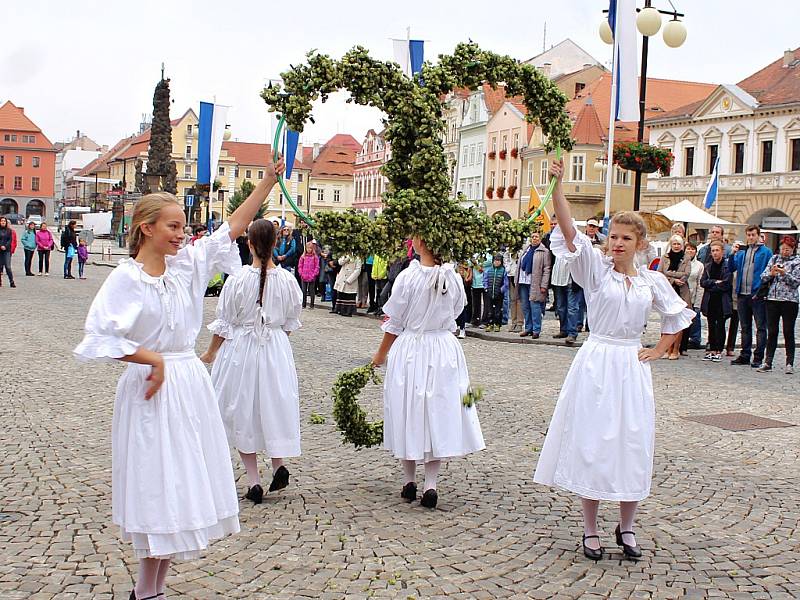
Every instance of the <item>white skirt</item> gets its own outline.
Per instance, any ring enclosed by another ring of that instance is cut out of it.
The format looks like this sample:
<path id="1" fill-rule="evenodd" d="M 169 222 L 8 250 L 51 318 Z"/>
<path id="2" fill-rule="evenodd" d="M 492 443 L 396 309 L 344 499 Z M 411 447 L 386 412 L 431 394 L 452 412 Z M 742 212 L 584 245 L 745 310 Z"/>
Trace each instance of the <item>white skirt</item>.
<path id="1" fill-rule="evenodd" d="M 112 432 L 112 504 L 113 522 L 120 527 L 123 540 L 132 542 L 137 557 L 196 559 L 212 540 L 239 531 L 238 502 L 229 450 L 211 382 L 206 370 L 193 351 L 165 354 L 165 381 L 157 394 L 149 400 L 143 399 L 151 367 L 130 363 L 117 385 Z"/>
<path id="2" fill-rule="evenodd" d="M 650 365 L 637 359 L 641 341 L 609 338 L 592 333 L 579 350 L 563 384 L 534 475 L 534 482 L 560 487 L 588 499 L 622 501 L 639 501 L 649 496 L 653 469 L 655 410 Z"/>
<path id="3" fill-rule="evenodd" d="M 469 376 L 462 348 L 450 331 L 428 331 L 418 336 L 412 333 L 403 333 L 396 339 L 389 352 L 384 387 L 384 447 L 399 459 L 420 461 L 462 456 L 485 448 L 476 408 L 463 406 L 462 399 L 469 389 Z"/>
<path id="4" fill-rule="evenodd" d="M 217 395 L 221 415 L 230 445 L 244 453 L 262 452 L 274 459 L 301 456 L 299 398 L 298 381 L 291 346 L 286 333 L 279 328 L 267 328 L 257 332 L 251 328 L 233 327 L 233 336 L 222 344 L 212 370 L 212 382 Z"/>

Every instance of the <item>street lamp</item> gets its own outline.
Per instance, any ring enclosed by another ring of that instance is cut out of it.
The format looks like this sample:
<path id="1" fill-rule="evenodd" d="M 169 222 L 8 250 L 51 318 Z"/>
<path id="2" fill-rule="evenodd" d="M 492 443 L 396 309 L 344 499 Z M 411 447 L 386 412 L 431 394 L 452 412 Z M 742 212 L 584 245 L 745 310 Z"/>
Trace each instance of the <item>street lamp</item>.
<path id="1" fill-rule="evenodd" d="M 661 28 L 661 15 L 670 15 L 673 19 L 664 26 L 662 36 L 665 43 L 668 47 L 675 48 L 679 47 L 685 42 L 687 35 L 686 26 L 678 19 L 686 16 L 682 13 L 677 12 L 671 0 L 667 0 L 672 7 L 672 10 L 662 10 L 652 7 L 652 0 L 645 0 L 645 8 L 637 9 L 638 13 L 636 21 L 638 30 L 643 36 L 639 99 L 640 115 L 637 136 L 637 141 L 642 143 L 644 134 L 645 108 L 649 43 L 649 37 L 656 35 Z M 640 204 L 642 171 L 636 170 L 635 175 L 634 199 L 633 210 L 638 212 Z M 607 44 L 613 44 L 613 35 L 607 20 L 604 20 L 599 29 L 600 38 Z"/>

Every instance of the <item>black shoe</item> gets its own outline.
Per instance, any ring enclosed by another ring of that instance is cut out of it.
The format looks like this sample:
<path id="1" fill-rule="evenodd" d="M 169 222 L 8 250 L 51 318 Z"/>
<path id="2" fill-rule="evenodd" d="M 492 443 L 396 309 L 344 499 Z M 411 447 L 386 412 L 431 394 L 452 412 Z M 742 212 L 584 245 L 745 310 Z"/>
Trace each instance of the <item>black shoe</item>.
<path id="1" fill-rule="evenodd" d="M 567 333 L 563 332 L 559 332 L 559 333 L 552 336 L 552 338 L 557 339 L 562 339 L 567 337 Z"/>
<path id="2" fill-rule="evenodd" d="M 741 356 L 740 356 L 735 359 L 731 361 L 731 365 L 746 365 L 750 364 L 750 360 Z"/>
<path id="3" fill-rule="evenodd" d="M 689 342 L 688 345 L 688 349 L 696 350 L 700 350 L 705 348 L 699 343 L 693 342 Z"/>
<path id="4" fill-rule="evenodd" d="M 255 504 L 261 504 L 263 500 L 263 489 L 258 483 L 248 489 L 245 498 L 251 500 Z"/>
<path id="5" fill-rule="evenodd" d="M 10 285 L 11 288 L 16 288 L 16 286 L 14 282 L 11 282 Z"/>
<path id="6" fill-rule="evenodd" d="M 290 474 L 287 468 L 282 465 L 276 471 L 273 476 L 273 478 L 269 488 L 269 492 L 277 491 L 285 488 L 288 486 Z"/>
<path id="7" fill-rule="evenodd" d="M 417 497 L 417 487 L 415 482 L 408 482 L 403 486 L 400 496 L 409 502 L 415 501 Z"/>
<path id="8" fill-rule="evenodd" d="M 159 596 L 163 596 L 165 594 L 161 593 L 151 596 L 139 599 L 137 599 L 137 597 L 135 594 L 135 590 L 132 590 L 130 596 L 129 595 L 129 600 L 153 600 L 155 599 Z"/>
<path id="9" fill-rule="evenodd" d="M 421 499 L 421 506 L 428 508 L 434 509 L 437 505 L 438 497 L 437 491 L 434 489 L 430 489 L 425 491 Z"/>
<path id="10" fill-rule="evenodd" d="M 595 535 L 588 536 L 583 534 L 582 543 L 584 555 L 591 560 L 598 561 L 603 558 L 603 549 L 601 545 L 598 549 L 589 548 L 585 543 L 587 539 L 591 539 L 595 538 L 599 540 L 599 536 Z"/>
<path id="11" fill-rule="evenodd" d="M 68 275 L 64 278 L 67 279 L 75 279 L 75 277 L 71 275 Z"/>
<path id="12" fill-rule="evenodd" d="M 624 543 L 622 535 L 625 534 L 635 535 L 632 531 L 621 532 L 619 525 L 618 525 L 615 531 L 616 541 L 617 545 L 623 548 L 623 554 L 629 558 L 637 559 L 642 557 L 642 553 L 640 548 L 638 545 L 632 546 Z"/>

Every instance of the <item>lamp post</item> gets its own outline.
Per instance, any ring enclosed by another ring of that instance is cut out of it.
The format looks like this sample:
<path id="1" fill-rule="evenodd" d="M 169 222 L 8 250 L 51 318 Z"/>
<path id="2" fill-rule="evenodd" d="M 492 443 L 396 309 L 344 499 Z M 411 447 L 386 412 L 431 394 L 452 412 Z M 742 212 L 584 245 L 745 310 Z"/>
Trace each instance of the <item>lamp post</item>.
<path id="1" fill-rule="evenodd" d="M 673 17 L 664 27 L 662 36 L 666 45 L 672 48 L 680 47 L 684 42 L 687 36 L 685 25 L 678 19 L 686 16 L 682 13 L 678 13 L 671 0 L 667 0 L 673 10 L 662 10 L 652 7 L 652 0 L 645 0 L 645 8 L 637 9 L 638 13 L 636 21 L 638 31 L 643 35 L 641 66 L 639 103 L 640 113 L 637 136 L 637 141 L 642 143 L 644 134 L 646 102 L 648 55 L 649 51 L 649 38 L 657 34 L 661 29 L 662 21 L 661 14 Z M 633 210 L 638 212 L 640 205 L 642 171 L 635 171 L 634 197 Z M 600 26 L 599 33 L 602 40 L 609 44 L 613 44 L 613 35 L 607 20 L 603 20 Z"/>

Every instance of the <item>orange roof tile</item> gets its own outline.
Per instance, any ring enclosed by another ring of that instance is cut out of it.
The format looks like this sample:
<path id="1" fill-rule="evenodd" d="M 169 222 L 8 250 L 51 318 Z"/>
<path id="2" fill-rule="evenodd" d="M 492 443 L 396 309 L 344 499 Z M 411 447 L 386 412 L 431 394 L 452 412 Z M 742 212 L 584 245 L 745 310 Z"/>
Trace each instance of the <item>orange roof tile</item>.
<path id="1" fill-rule="evenodd" d="M 325 146 L 339 146 L 354 149 L 356 152 L 360 150 L 362 146 L 351 134 L 336 134 L 326 142 Z"/>
<path id="2" fill-rule="evenodd" d="M 758 100 L 760 107 L 785 104 L 800 101 L 800 48 L 791 51 L 794 59 L 789 66 L 784 66 L 784 57 L 782 57 L 738 83 L 738 86 L 753 96 Z"/>
<path id="3" fill-rule="evenodd" d="M 245 166 L 266 166 L 272 161 L 272 148 L 270 144 L 266 144 L 245 142 L 232 142 L 228 141 L 223 143 L 222 148 L 227 151 L 228 155 L 234 157 L 237 164 Z"/>
<path id="4" fill-rule="evenodd" d="M 596 145 L 602 145 L 605 138 L 605 131 L 601 123 L 590 97 L 584 105 L 577 117 L 572 130 L 572 137 L 577 144 Z"/>
<path id="5" fill-rule="evenodd" d="M 36 136 L 36 142 L 30 146 L 31 148 L 56 151 L 54 146 L 38 126 L 24 114 L 24 108 L 15 106 L 10 100 L 4 103 L 0 108 L 0 129 L 9 131 L 28 132 L 32 132 L 40 134 Z"/>
<path id="6" fill-rule="evenodd" d="M 658 118 L 670 111 L 690 103 L 704 100 L 717 86 L 713 84 L 662 79 L 647 78 L 647 97 L 645 115 L 646 119 Z M 568 102 L 566 108 L 573 120 L 577 119 L 585 104 L 587 98 L 591 98 L 605 135 L 607 133 L 610 110 L 611 82 L 611 73 L 603 73 L 598 79 L 591 83 L 574 99 Z M 635 135 L 638 125 L 635 121 L 630 124 L 624 124 L 618 122 L 615 129 L 615 138 L 621 133 L 624 140 L 631 127 Z"/>
<path id="7" fill-rule="evenodd" d="M 349 146 L 342 146 L 327 144 L 321 149 L 318 157 L 313 163 L 311 175 L 317 177 L 336 177 L 351 178 L 353 174 L 355 165 L 355 156 L 360 146 L 355 149 Z"/>

